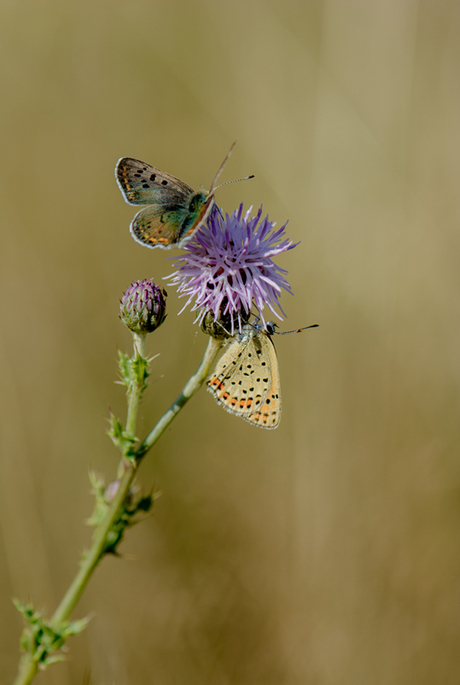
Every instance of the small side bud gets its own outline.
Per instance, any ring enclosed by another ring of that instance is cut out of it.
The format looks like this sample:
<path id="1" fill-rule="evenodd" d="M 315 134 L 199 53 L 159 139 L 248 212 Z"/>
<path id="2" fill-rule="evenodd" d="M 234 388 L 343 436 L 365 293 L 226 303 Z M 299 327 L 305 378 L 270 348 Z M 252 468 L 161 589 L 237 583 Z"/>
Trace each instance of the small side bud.
<path id="1" fill-rule="evenodd" d="M 118 491 L 120 483 L 120 479 L 116 479 L 118 480 L 113 481 L 105 488 L 104 495 L 105 501 L 110 504 L 114 499 Z"/>
<path id="2" fill-rule="evenodd" d="M 166 300 L 167 294 L 165 290 L 154 283 L 153 279 L 145 279 L 133 282 L 124 293 L 120 301 L 120 318 L 125 325 L 134 333 L 140 335 L 152 332 L 162 324 L 166 317 Z"/>
<path id="3" fill-rule="evenodd" d="M 111 504 L 115 498 L 118 492 L 120 484 L 120 479 L 116 479 L 118 480 L 113 481 L 105 488 L 104 493 L 104 499 L 107 504 Z M 130 489 L 126 497 L 125 501 L 125 505 L 128 506 L 132 503 L 134 493 L 133 489 Z"/>

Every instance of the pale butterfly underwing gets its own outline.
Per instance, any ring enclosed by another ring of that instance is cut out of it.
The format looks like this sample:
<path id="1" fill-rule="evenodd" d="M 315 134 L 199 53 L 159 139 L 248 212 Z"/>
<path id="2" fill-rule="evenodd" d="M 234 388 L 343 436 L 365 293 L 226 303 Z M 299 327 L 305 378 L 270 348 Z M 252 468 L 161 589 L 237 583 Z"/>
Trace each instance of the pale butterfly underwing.
<path id="1" fill-rule="evenodd" d="M 281 412 L 280 376 L 276 351 L 271 336 L 276 333 L 274 323 L 268 321 L 265 326 L 260 322 L 256 321 L 243 326 L 242 331 L 232 337 L 229 346 L 217 364 L 214 373 L 207 382 L 208 389 L 220 405 L 229 412 L 238 416 L 252 424 L 267 429 L 274 429 L 280 424 Z M 306 329 L 302 328 L 277 334 L 300 332 Z M 316 323 L 306 328 L 317 327 Z"/>
<path id="2" fill-rule="evenodd" d="M 201 225 L 205 224 L 215 204 L 214 197 L 217 181 L 235 145 L 236 140 L 232 145 L 214 178 L 209 191 L 204 190 L 196 191 L 179 179 L 148 164 L 133 158 L 123 157 L 118 161 L 115 171 L 116 180 L 126 202 L 132 205 L 149 205 L 137 213 L 130 224 L 130 232 L 136 241 L 150 248 L 160 247 L 166 249 L 183 247 Z"/>

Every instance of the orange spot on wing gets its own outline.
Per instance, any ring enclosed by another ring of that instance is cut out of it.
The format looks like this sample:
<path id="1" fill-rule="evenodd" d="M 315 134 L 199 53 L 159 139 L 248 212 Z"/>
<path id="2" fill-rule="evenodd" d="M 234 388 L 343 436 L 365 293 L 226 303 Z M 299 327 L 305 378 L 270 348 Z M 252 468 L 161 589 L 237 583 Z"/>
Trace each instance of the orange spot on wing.
<path id="1" fill-rule="evenodd" d="M 222 389 L 224 388 L 224 384 L 216 377 L 212 377 L 208 382 L 208 385 L 213 387 L 217 389 L 217 390 Z"/>

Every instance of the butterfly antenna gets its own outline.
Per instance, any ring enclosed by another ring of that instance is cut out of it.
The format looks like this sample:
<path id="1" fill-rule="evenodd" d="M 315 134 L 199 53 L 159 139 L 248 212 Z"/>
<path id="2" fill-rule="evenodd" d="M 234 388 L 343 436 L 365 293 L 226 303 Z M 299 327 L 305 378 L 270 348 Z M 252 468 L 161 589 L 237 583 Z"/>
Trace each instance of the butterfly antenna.
<path id="1" fill-rule="evenodd" d="M 225 157 L 216 174 L 212 182 L 210 191 L 209 192 L 210 196 L 214 192 L 216 183 L 226 164 L 230 156 L 237 141 L 235 140 L 231 146 Z"/>
<path id="2" fill-rule="evenodd" d="M 306 327 L 301 328 L 288 331 L 274 331 L 275 334 L 284 335 L 284 334 L 299 333 L 307 329 L 320 326 L 318 324 L 314 324 Z"/>
<path id="3" fill-rule="evenodd" d="M 231 181 L 226 182 L 216 187 L 216 183 L 224 168 L 235 146 L 237 141 L 235 140 L 231 146 L 223 161 L 218 170 L 212 182 L 210 191 L 209 192 L 209 197 L 213 195 L 217 188 L 221 187 L 230 183 L 236 182 L 249 179 L 254 178 L 254 174 L 249 176 Z"/>
<path id="4" fill-rule="evenodd" d="M 211 192 L 213 193 L 219 188 L 225 185 L 231 184 L 232 183 L 251 179 L 255 177 L 254 175 L 249 175 L 251 176 L 244 177 L 223 183 L 218 185 L 219 186 L 214 187 L 212 191 Z"/>

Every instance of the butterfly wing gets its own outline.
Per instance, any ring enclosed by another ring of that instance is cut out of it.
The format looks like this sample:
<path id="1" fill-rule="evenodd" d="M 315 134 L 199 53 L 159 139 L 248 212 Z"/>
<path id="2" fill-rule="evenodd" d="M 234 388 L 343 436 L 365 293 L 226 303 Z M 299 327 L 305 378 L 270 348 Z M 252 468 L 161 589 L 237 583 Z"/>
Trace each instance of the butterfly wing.
<path id="1" fill-rule="evenodd" d="M 281 406 L 278 366 L 274 345 L 264 330 L 256 331 L 252 330 L 235 339 L 219 361 L 216 367 L 215 374 L 208 380 L 208 388 L 218 402 L 228 411 L 242 417 L 249 422 L 264 428 L 276 428 L 279 423 Z"/>
<path id="2" fill-rule="evenodd" d="M 218 403 L 231 413 L 239 415 L 251 412 L 255 406 L 255 393 L 256 389 L 251 380 L 251 361 L 253 354 L 252 338 L 240 340 L 237 336 L 217 364 L 214 375 L 208 381 L 208 389 L 213 395 Z M 257 406 L 261 404 L 260 399 Z"/>
<path id="3" fill-rule="evenodd" d="M 188 200 L 194 193 L 193 189 L 179 179 L 148 164 L 136 159 L 124 157 L 120 159 L 116 166 L 115 173 L 116 179 L 125 200 L 130 205 L 143 205 L 158 204 L 162 206 L 177 204 L 187 206 Z"/>
<path id="4" fill-rule="evenodd" d="M 163 206 L 159 205 L 151 205 L 139 211 L 135 216 L 130 225 L 130 232 L 136 241 L 150 248 L 160 247 L 167 248 L 181 248 L 206 221 L 214 205 L 213 197 L 207 198 L 203 193 L 196 193 L 197 201 L 192 208 L 176 205 Z"/>
<path id="5" fill-rule="evenodd" d="M 269 429 L 274 429 L 279 425 L 281 416 L 281 401 L 279 368 L 277 356 L 274 344 L 270 337 L 265 331 L 261 331 L 257 337 L 261 346 L 263 359 L 268 360 L 268 366 L 270 373 L 268 374 L 269 380 L 269 387 L 263 402 L 257 410 L 248 415 L 244 415 L 243 418 L 254 425 Z"/>
<path id="6" fill-rule="evenodd" d="M 143 209 L 136 214 L 130 225 L 130 230 L 131 234 L 136 241 L 150 248 L 160 247 L 167 248 L 178 246 L 181 225 L 187 219 L 188 211 L 183 208 L 165 208 L 157 205 L 153 205 Z"/>

